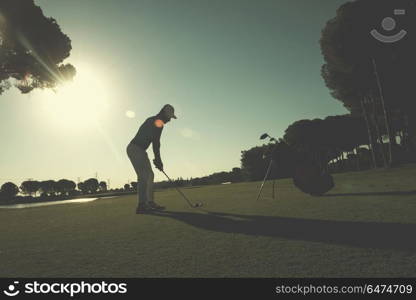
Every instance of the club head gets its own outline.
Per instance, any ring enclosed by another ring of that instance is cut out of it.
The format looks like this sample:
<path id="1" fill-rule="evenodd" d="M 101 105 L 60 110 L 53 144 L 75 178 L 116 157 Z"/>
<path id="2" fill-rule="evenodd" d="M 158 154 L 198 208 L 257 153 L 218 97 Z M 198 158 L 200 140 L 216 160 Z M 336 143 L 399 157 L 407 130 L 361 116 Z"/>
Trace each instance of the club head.
<path id="1" fill-rule="evenodd" d="M 262 135 L 261 135 L 260 139 L 263 140 L 267 138 L 268 137 L 270 136 L 266 133 Z"/>
<path id="2" fill-rule="evenodd" d="M 192 206 L 195 208 L 201 207 L 204 205 L 201 203 L 196 203 Z"/>

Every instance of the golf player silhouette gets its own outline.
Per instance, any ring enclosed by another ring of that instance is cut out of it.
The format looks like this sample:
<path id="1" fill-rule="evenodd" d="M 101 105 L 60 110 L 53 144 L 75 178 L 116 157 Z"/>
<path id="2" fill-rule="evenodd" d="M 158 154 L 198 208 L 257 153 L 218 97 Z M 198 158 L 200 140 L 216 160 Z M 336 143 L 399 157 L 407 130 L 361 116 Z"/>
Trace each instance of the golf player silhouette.
<path id="1" fill-rule="evenodd" d="M 154 156 L 154 160 L 153 161 L 156 168 L 163 171 L 163 165 L 160 154 L 160 138 L 164 125 L 169 122 L 172 118 L 176 119 L 174 112 L 174 108 L 171 104 L 166 104 L 157 115 L 148 118 L 140 127 L 136 135 L 127 146 L 127 154 L 133 166 L 138 178 L 138 205 L 136 210 L 136 214 L 146 213 L 157 210 L 162 210 L 165 208 L 157 204 L 153 198 L 153 188 L 154 174 L 146 150 L 152 144 Z"/>

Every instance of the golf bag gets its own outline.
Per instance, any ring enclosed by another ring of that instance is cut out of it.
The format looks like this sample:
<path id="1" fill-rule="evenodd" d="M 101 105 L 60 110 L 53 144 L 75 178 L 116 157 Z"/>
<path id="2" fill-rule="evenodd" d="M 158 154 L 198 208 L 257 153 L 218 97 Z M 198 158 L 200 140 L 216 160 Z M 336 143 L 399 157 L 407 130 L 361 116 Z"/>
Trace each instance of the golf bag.
<path id="1" fill-rule="evenodd" d="M 315 196 L 321 196 L 330 190 L 335 186 L 333 178 L 328 172 L 322 170 L 308 152 L 297 151 L 294 147 L 291 147 L 285 143 L 281 142 L 275 145 L 271 154 L 275 167 L 270 173 L 274 179 L 277 175 L 272 172 L 277 172 L 283 177 L 292 177 L 295 186 L 303 192 Z M 268 170 L 265 177 L 261 188 L 260 189 L 257 199 L 259 198 L 265 180 L 266 180 L 270 170 Z"/>
<path id="2" fill-rule="evenodd" d="M 330 190 L 334 187 L 334 183 L 333 178 L 330 174 L 326 172 L 322 172 L 318 167 L 310 163 L 302 163 L 304 164 L 297 165 L 294 170 L 293 179 L 294 185 L 298 188 L 303 192 L 314 196 L 318 196 L 322 195 Z"/>

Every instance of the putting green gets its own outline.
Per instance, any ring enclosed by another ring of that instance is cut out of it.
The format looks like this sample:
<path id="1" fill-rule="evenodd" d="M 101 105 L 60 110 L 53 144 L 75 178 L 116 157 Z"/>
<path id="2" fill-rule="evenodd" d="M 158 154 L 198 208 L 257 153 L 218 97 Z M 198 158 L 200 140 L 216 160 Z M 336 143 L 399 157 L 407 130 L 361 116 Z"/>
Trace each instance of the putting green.
<path id="1" fill-rule="evenodd" d="M 191 209 L 174 189 L 155 192 L 156 200 L 168 208 L 167 212 L 155 215 L 138 215 L 134 213 L 136 202 L 135 196 L 125 196 L 99 200 L 88 203 L 51 206 L 13 210 L 0 210 L 0 277 L 399 277 L 416 276 L 416 242 L 414 238 L 416 227 L 416 194 L 414 182 L 416 175 L 416 165 L 410 165 L 400 168 L 340 174 L 335 175 L 336 187 L 324 197 L 312 197 L 297 190 L 289 179 L 279 180 L 277 184 L 277 199 L 271 199 L 271 181 L 266 184 L 262 198 L 256 202 L 256 196 L 260 182 L 244 183 L 183 189 L 184 193 L 195 202 L 205 202 L 203 209 Z"/>

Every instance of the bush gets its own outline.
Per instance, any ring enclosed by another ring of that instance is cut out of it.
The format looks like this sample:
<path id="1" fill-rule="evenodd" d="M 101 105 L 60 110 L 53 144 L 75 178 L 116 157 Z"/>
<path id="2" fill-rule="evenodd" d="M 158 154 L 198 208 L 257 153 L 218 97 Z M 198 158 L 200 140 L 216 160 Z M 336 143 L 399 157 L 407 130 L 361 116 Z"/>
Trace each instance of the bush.
<path id="1" fill-rule="evenodd" d="M 10 182 L 6 182 L 1 186 L 0 191 L 2 195 L 1 199 L 6 198 L 13 198 L 18 194 L 19 190 L 19 188 L 14 183 Z"/>

